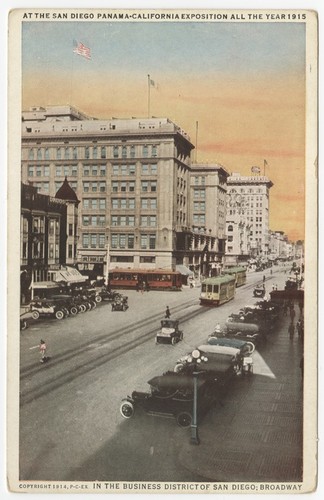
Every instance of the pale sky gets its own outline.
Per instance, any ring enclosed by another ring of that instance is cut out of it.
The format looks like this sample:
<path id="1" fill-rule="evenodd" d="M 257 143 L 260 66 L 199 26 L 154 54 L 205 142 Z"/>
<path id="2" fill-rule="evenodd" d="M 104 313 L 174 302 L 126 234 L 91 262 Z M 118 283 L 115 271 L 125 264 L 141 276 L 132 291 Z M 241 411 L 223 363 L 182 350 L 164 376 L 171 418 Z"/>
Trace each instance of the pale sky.
<path id="1" fill-rule="evenodd" d="M 150 109 L 151 115 L 170 118 L 189 134 L 194 145 L 196 141 L 196 122 L 198 121 L 198 146 L 196 154 L 198 162 L 221 163 L 228 171 L 249 175 L 253 166 L 259 166 L 263 174 L 264 159 L 268 164 L 265 174 L 275 183 L 270 192 L 270 229 L 285 231 L 291 240 L 304 239 L 305 141 L 305 25 L 301 23 L 205 23 L 157 22 L 153 23 L 133 22 L 23 22 L 22 53 L 23 84 L 22 101 L 23 109 L 38 105 L 71 104 L 87 114 L 98 118 L 123 117 L 146 117 L 148 113 L 148 92 L 147 77 L 149 73 L 158 87 L 151 89 Z M 91 51 L 91 61 L 73 53 L 73 40 L 82 41 Z"/>

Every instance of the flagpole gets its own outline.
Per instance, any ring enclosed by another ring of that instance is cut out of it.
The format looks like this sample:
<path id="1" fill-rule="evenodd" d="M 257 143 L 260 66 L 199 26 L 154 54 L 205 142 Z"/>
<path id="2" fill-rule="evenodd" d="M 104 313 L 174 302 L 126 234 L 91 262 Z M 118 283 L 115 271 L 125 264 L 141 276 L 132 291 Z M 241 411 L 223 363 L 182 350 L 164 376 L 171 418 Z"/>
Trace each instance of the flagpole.
<path id="1" fill-rule="evenodd" d="M 266 163 L 267 163 L 265 159 L 264 160 L 264 175 L 265 177 L 266 167 Z"/>
<path id="2" fill-rule="evenodd" d="M 150 118 L 150 76 L 148 73 L 148 118 Z"/>
<path id="3" fill-rule="evenodd" d="M 196 121 L 196 143 L 195 148 L 196 146 L 195 155 L 195 161 L 197 164 L 197 156 L 198 140 L 198 121 Z"/>

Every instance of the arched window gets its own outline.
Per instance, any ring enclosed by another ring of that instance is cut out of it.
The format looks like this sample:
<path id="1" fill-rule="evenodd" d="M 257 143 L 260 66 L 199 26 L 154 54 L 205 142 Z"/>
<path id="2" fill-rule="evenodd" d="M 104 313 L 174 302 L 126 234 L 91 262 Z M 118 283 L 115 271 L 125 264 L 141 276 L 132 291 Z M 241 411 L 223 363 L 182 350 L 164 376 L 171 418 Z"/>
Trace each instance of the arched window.
<path id="1" fill-rule="evenodd" d="M 228 231 L 231 232 L 233 231 L 233 226 L 231 225 L 228 226 Z"/>

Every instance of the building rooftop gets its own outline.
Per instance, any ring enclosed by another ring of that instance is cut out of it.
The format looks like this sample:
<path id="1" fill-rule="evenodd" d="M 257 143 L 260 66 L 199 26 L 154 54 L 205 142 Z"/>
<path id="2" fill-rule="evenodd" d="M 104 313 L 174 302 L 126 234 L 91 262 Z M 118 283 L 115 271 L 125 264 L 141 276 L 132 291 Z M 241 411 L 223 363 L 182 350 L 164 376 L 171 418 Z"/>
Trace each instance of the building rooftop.
<path id="1" fill-rule="evenodd" d="M 183 129 L 167 118 L 159 118 L 155 117 L 147 118 L 121 118 L 99 119 L 87 117 L 85 114 L 70 106 L 50 106 L 45 108 L 39 107 L 35 107 L 22 113 L 22 137 L 25 138 L 34 134 L 40 136 L 44 135 L 49 136 L 56 136 L 95 135 L 108 135 L 157 134 L 179 134 L 191 144 L 190 136 Z"/>
<path id="2" fill-rule="evenodd" d="M 79 201 L 75 192 L 72 188 L 68 182 L 67 178 L 66 176 L 64 181 L 62 185 L 57 192 L 55 196 L 56 200 L 57 199 L 79 203 Z"/>

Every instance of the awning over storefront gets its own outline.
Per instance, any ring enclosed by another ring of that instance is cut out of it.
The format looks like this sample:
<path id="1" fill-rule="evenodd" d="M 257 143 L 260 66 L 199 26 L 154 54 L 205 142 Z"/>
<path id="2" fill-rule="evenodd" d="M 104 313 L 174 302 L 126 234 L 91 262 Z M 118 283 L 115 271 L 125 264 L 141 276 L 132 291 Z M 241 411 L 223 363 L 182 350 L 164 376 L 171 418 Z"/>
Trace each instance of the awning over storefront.
<path id="1" fill-rule="evenodd" d="M 41 282 L 36 282 L 32 283 L 31 288 L 34 289 L 56 289 L 60 288 L 60 287 L 59 283 L 57 283 L 50 281 L 39 281 Z"/>
<path id="2" fill-rule="evenodd" d="M 86 281 L 87 281 L 88 277 L 83 275 L 76 269 L 71 267 L 66 266 L 61 269 L 57 271 L 56 272 L 55 282 L 63 282 L 71 284 L 76 283 L 82 283 Z"/>
<path id="3" fill-rule="evenodd" d="M 194 274 L 190 269 L 183 265 L 176 265 L 176 271 L 180 272 L 182 275 L 187 276 L 193 276 Z"/>

